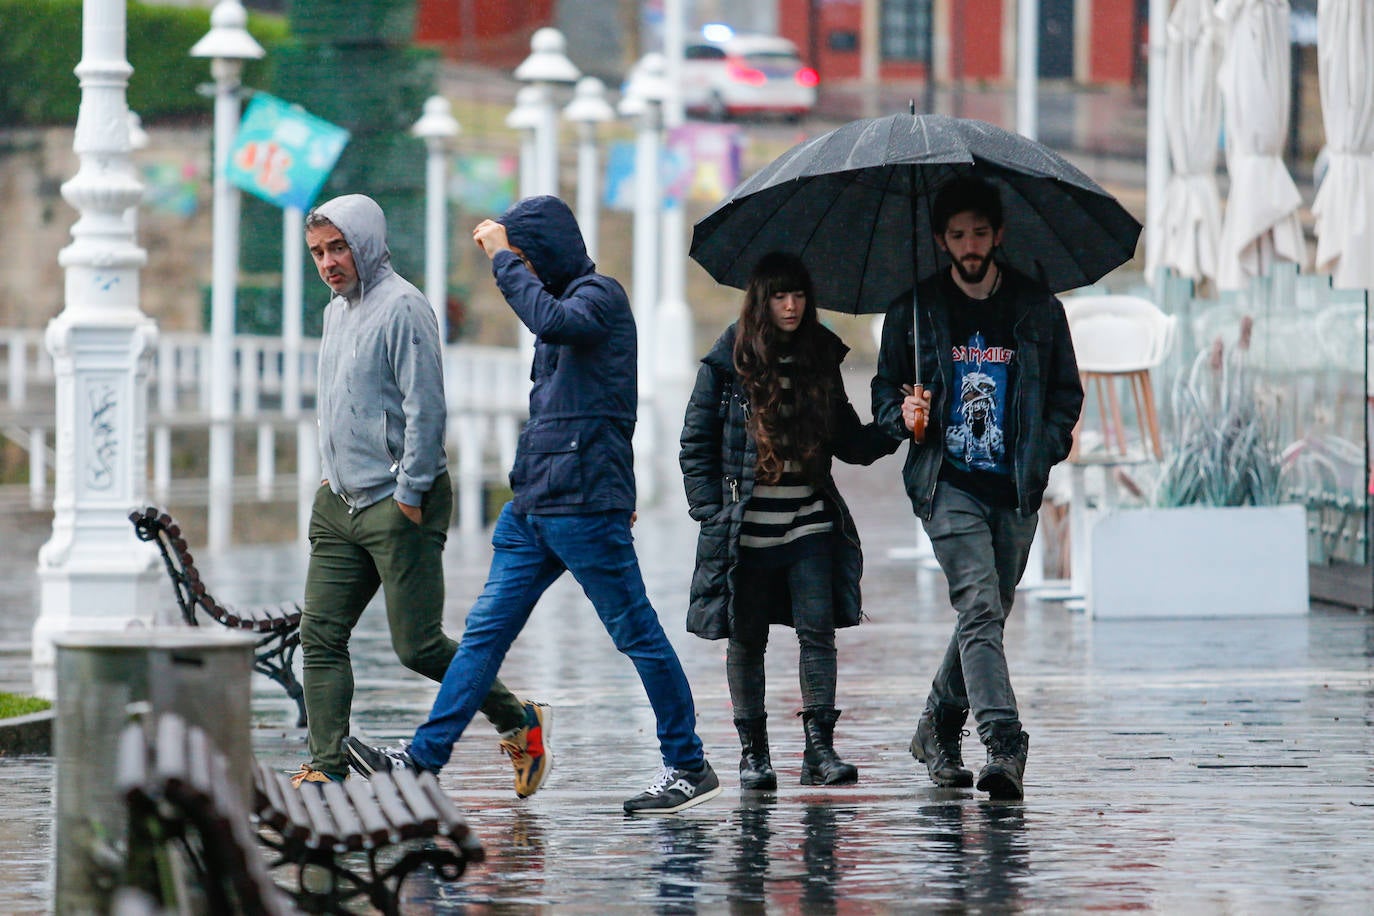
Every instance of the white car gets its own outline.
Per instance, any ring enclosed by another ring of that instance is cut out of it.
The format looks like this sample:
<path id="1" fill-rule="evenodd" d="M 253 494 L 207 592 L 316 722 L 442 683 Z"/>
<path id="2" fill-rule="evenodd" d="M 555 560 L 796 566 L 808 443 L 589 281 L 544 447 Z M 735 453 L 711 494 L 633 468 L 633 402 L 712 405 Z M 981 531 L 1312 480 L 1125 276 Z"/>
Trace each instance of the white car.
<path id="1" fill-rule="evenodd" d="M 684 108 L 690 113 L 722 120 L 743 115 L 778 114 L 794 119 L 807 115 L 816 103 L 818 72 L 803 63 L 796 47 L 791 41 L 780 37 L 757 35 L 738 35 L 724 41 L 691 43 L 684 48 L 682 87 Z"/>

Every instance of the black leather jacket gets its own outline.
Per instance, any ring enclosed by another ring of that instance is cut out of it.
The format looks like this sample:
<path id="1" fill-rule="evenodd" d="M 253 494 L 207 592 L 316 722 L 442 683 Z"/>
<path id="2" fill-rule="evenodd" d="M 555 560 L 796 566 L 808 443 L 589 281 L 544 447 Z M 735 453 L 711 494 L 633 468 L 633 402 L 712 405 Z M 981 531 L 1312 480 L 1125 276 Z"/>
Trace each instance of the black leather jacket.
<path id="1" fill-rule="evenodd" d="M 1055 296 L 1024 276 L 1004 267 L 1004 284 L 1015 296 L 1013 312 L 1017 370 L 1011 396 L 1016 440 L 1012 446 L 1013 472 L 1019 511 L 1024 517 L 1038 512 L 1051 468 L 1068 456 L 1084 396 L 1064 308 Z M 944 454 L 943 429 L 948 412 L 947 399 L 953 376 L 952 345 L 948 316 L 950 307 L 937 276 L 921 283 L 918 288 L 922 382 L 932 393 L 932 405 L 923 445 L 910 444 L 903 469 L 904 484 L 917 515 L 928 520 Z M 914 381 L 913 363 L 912 304 L 909 295 L 894 301 L 884 319 L 877 374 L 872 381 L 873 417 L 891 433 L 911 440 L 901 417 L 902 385 Z"/>

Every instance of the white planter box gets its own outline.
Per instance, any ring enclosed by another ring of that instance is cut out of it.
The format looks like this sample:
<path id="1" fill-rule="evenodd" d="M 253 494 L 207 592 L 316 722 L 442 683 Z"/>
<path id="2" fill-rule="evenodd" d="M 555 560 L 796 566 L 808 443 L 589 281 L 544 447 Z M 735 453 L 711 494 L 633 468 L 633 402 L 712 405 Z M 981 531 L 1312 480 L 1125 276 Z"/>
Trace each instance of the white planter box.
<path id="1" fill-rule="evenodd" d="M 1306 614 L 1309 606 L 1306 512 L 1300 504 L 1269 507 L 1120 509 L 1103 512 L 1092 525 L 1086 612 L 1094 618 L 1256 617 Z"/>

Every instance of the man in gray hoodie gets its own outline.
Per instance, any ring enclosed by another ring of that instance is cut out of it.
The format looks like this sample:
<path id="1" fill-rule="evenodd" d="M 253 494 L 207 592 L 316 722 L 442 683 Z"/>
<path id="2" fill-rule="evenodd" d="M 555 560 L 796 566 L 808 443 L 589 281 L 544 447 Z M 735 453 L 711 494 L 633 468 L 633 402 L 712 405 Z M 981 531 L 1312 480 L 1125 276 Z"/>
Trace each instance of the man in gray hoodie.
<path id="1" fill-rule="evenodd" d="M 293 778 L 294 784 L 343 780 L 349 770 L 340 744 L 347 733 L 354 684 L 348 647 L 351 631 L 379 587 L 383 589 L 393 647 L 404 666 L 440 682 L 458 647 L 442 630 L 444 591 L 442 556 L 453 503 L 444 447 L 447 412 L 437 318 L 421 291 L 394 272 L 386 242 L 386 218 L 377 203 L 364 195 L 346 195 L 317 206 L 305 219 L 306 242 L 321 277 L 334 293 L 325 311 L 317 399 L 323 481 L 315 497 L 309 529 L 311 547 L 301 631 L 310 759 Z M 517 699 L 497 680 L 480 708 L 501 734 L 501 747 L 513 761 L 517 794 L 524 798 L 538 790 L 552 760 L 542 742 L 548 730 L 549 708 Z"/>

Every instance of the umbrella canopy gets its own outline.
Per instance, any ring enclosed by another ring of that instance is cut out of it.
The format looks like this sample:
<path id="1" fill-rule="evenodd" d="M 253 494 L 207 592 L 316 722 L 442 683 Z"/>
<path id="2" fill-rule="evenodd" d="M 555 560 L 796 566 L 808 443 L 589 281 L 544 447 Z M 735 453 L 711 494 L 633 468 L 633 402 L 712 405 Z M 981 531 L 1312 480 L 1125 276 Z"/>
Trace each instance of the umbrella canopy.
<path id="1" fill-rule="evenodd" d="M 1329 164 L 1313 205 L 1317 238 L 1317 269 L 1331 273 L 1335 287 L 1374 289 L 1374 7 L 1366 0 L 1322 0 L 1318 8 L 1318 69 Z"/>
<path id="2" fill-rule="evenodd" d="M 1178 0 L 1167 24 L 1165 75 L 1165 120 L 1172 170 L 1165 192 L 1160 243 L 1151 254 L 1151 277 L 1155 267 L 1164 266 L 1193 281 L 1216 277 L 1222 223 L 1220 198 L 1215 176 L 1222 108 L 1217 75 L 1221 53 L 1219 26 L 1211 0 Z"/>
<path id="3" fill-rule="evenodd" d="M 1276 260 L 1304 263 L 1305 247 L 1297 213 L 1302 197 L 1282 161 L 1281 152 L 1288 128 L 1290 81 L 1289 16 L 1288 0 L 1220 0 L 1215 11 L 1224 22 L 1225 38 L 1220 80 L 1225 112 L 1226 156 L 1230 185 L 1222 235 L 1222 258 L 1217 281 L 1223 289 L 1243 288 L 1251 277 L 1265 275 Z"/>
<path id="4" fill-rule="evenodd" d="M 849 313 L 878 313 L 948 261 L 936 244 L 930 221 L 930 205 L 937 190 L 961 174 L 976 174 L 999 187 L 1005 211 L 1005 236 L 999 259 L 1058 292 L 1092 283 L 1133 256 L 1141 226 L 1111 195 L 1048 147 L 985 122 L 937 115 L 907 114 L 855 121 L 792 148 L 735 189 L 729 198 L 695 225 L 690 253 L 718 282 L 743 289 L 759 256 L 776 249 L 800 256 L 811 270 L 819 306 Z"/>

